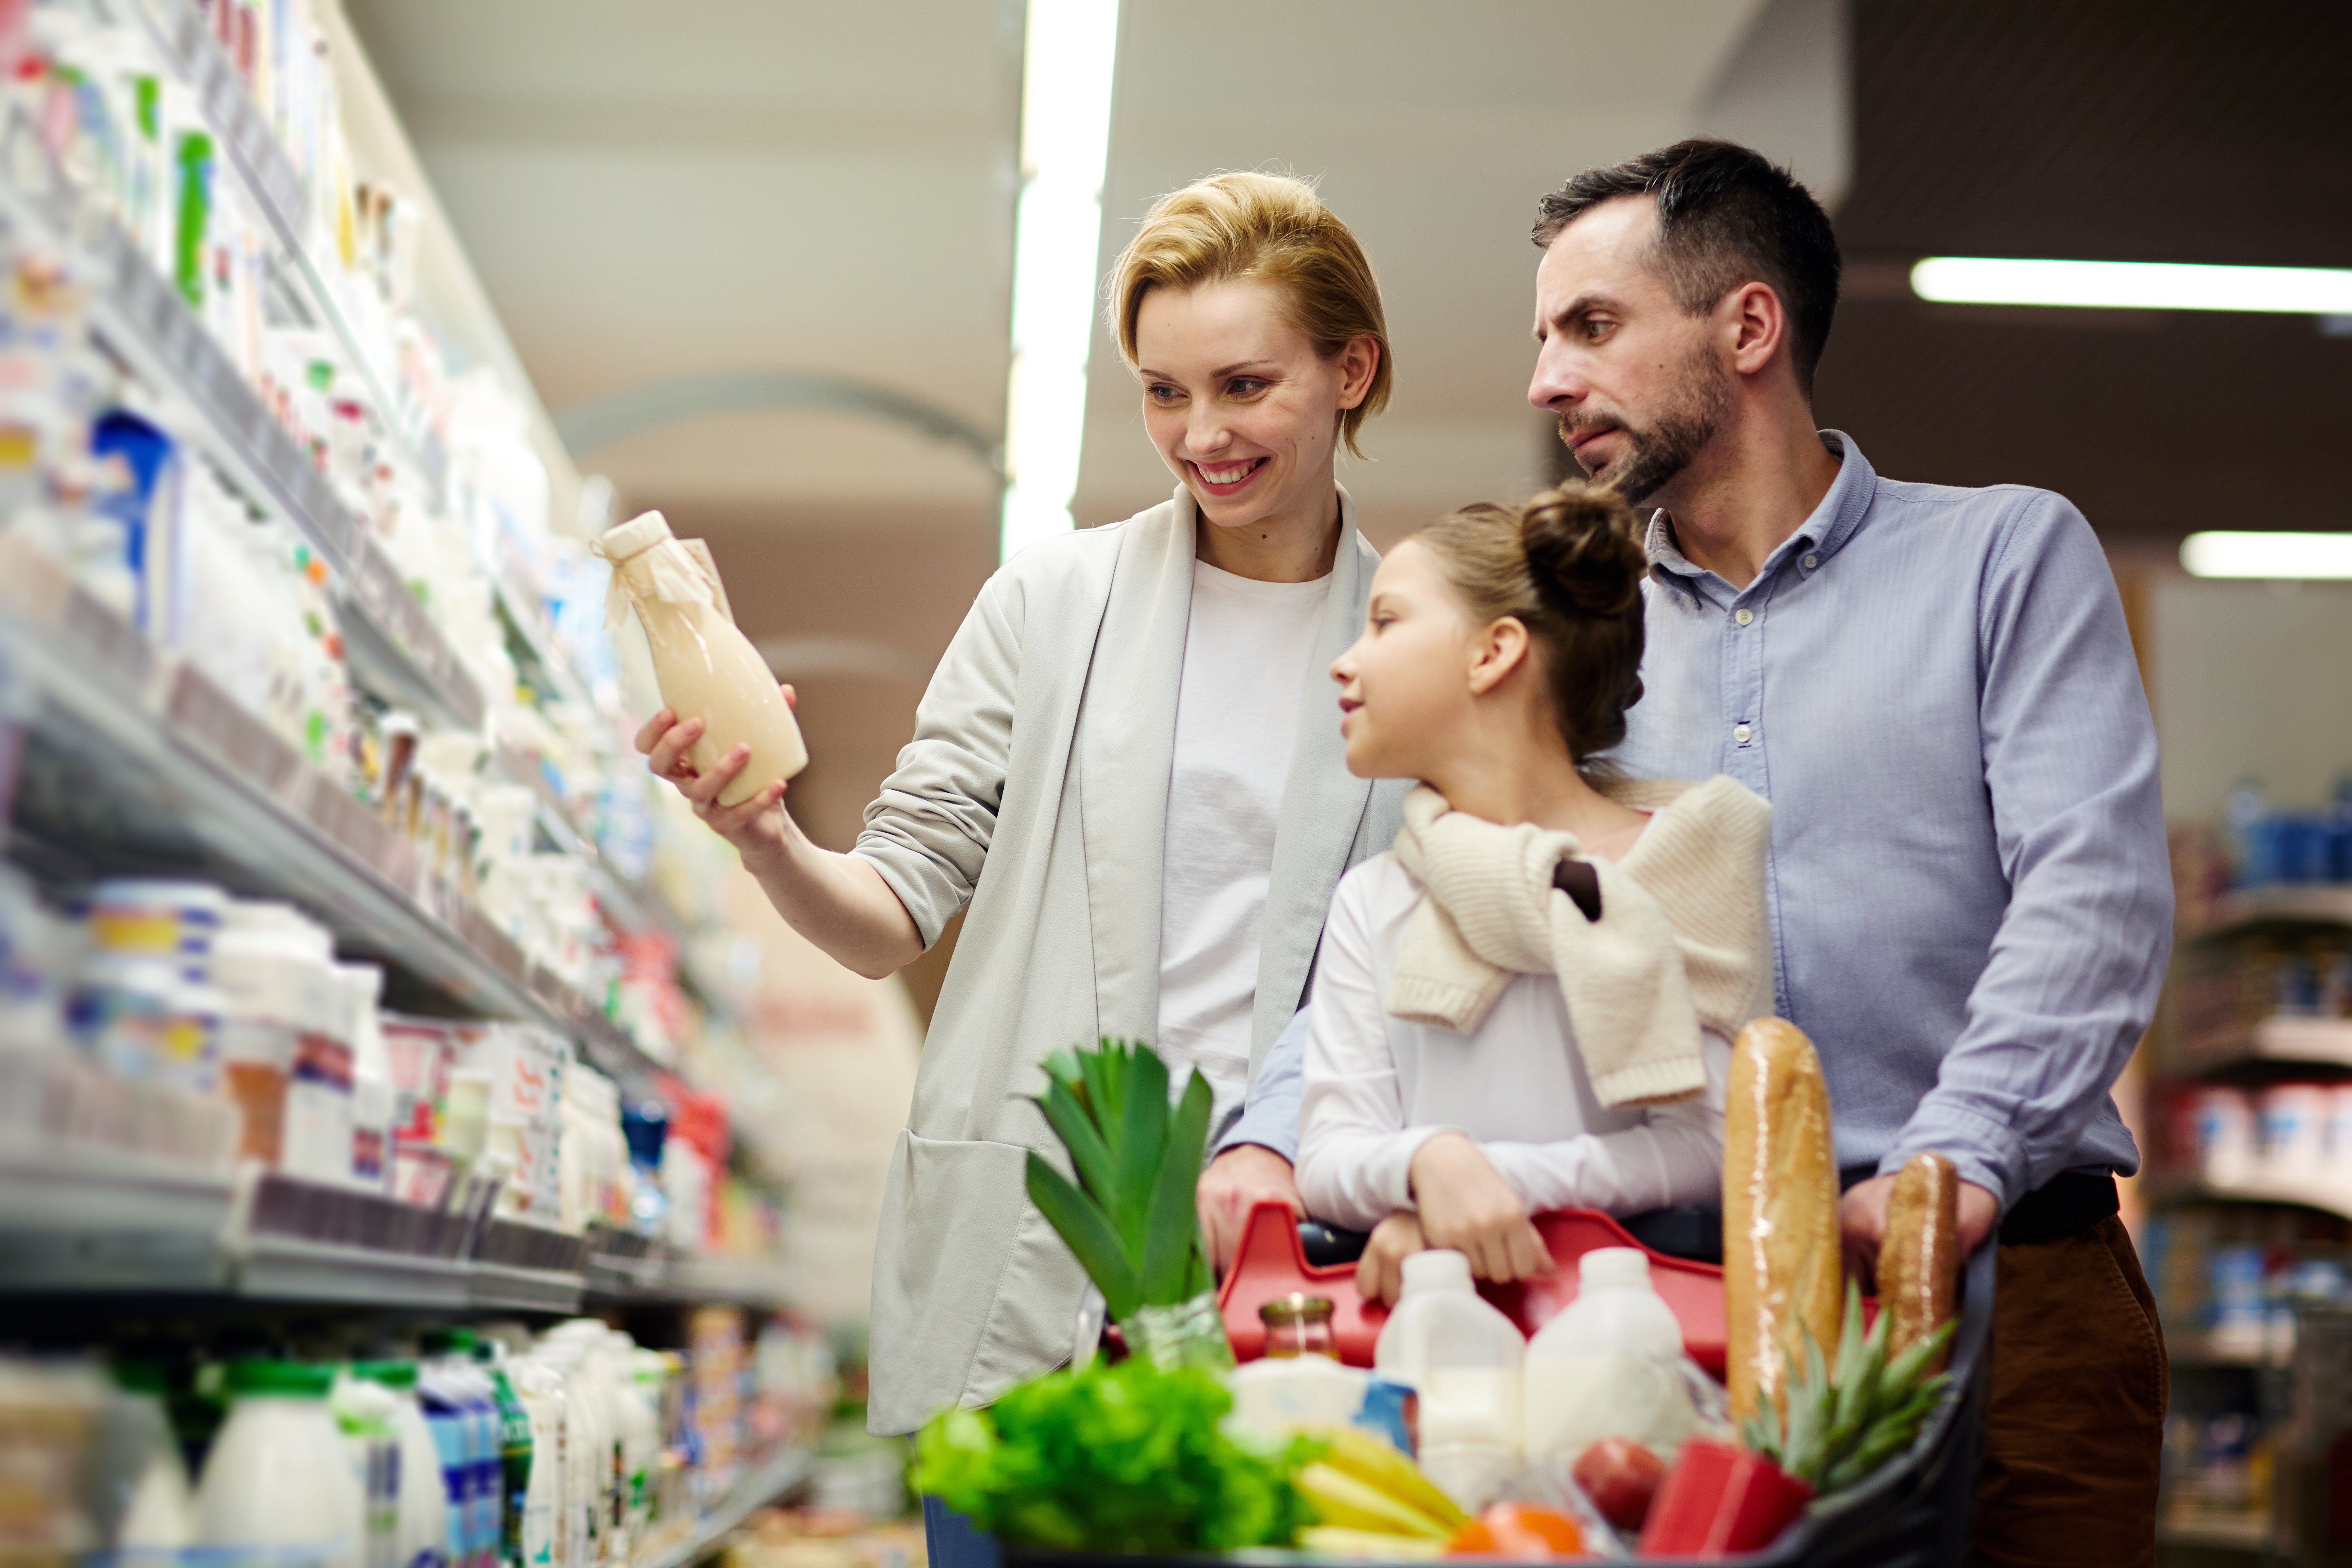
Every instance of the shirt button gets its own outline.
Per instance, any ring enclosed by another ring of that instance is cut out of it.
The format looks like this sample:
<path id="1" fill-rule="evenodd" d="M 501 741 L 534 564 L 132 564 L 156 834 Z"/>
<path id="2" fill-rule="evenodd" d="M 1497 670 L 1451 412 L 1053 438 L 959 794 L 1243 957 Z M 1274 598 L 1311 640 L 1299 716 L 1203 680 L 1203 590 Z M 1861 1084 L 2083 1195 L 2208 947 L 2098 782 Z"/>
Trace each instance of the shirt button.
<path id="1" fill-rule="evenodd" d="M 1746 626 L 1751 624 L 1754 618 L 1753 613 L 1749 608 L 1742 607 L 1734 612 L 1734 618 L 1737 624 L 1742 626 Z"/>
<path id="2" fill-rule="evenodd" d="M 1809 553 L 1801 558 L 1801 566 L 1809 571 L 1817 567 L 1820 560 L 1816 554 Z"/>
<path id="3" fill-rule="evenodd" d="M 1732 732 L 1735 742 L 1745 746 L 1751 739 L 1752 730 L 1749 724 L 1742 723 L 1735 726 Z"/>

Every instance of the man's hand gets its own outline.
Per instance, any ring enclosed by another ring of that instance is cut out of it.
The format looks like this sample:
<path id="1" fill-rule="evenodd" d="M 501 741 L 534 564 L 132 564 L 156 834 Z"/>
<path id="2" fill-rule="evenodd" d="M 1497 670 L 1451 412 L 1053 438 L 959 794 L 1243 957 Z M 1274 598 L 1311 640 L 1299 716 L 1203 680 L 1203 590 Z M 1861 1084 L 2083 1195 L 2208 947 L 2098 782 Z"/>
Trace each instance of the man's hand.
<path id="1" fill-rule="evenodd" d="M 1240 1144 L 1211 1160 L 1196 1185 L 1196 1208 L 1213 1266 L 1220 1279 L 1232 1263 L 1250 1212 L 1258 1202 L 1283 1202 L 1297 1217 L 1305 1215 L 1291 1163 L 1276 1152 L 1256 1144 Z"/>
<path id="2" fill-rule="evenodd" d="M 763 858 L 772 859 L 783 851 L 789 826 L 781 804 L 787 787 L 784 781 L 775 780 L 734 806 L 720 805 L 719 797 L 735 780 L 749 762 L 750 747 L 740 743 L 725 754 L 707 775 L 697 771 L 688 753 L 708 727 L 700 717 L 682 721 L 667 706 L 646 721 L 635 736 L 635 748 L 648 758 L 649 770 L 674 785 L 691 803 L 697 816 L 737 849 L 750 866 Z M 796 691 L 791 685 L 780 687 L 788 707 L 796 707 Z"/>
<path id="3" fill-rule="evenodd" d="M 1845 1268 L 1868 1290 L 1875 1290 L 1875 1266 L 1887 1215 L 1895 1177 L 1883 1174 L 1859 1183 L 1845 1192 L 1839 1206 Z M 1960 1257 L 1965 1260 L 1990 1237 L 2000 1219 L 2000 1199 L 1989 1190 L 1964 1180 L 1959 1183 L 1957 1205 Z"/>
<path id="4" fill-rule="evenodd" d="M 1411 1163 L 1411 1182 L 1421 1235 L 1427 1247 L 1457 1249 L 1467 1255 L 1475 1277 L 1501 1283 L 1550 1274 L 1554 1266 L 1549 1251 L 1517 1197 L 1467 1134 L 1448 1131 L 1423 1142 Z"/>
<path id="5" fill-rule="evenodd" d="M 1360 1298 L 1367 1302 L 1377 1301 L 1393 1307 L 1402 1293 L 1402 1265 L 1404 1258 L 1427 1247 L 1418 1218 L 1412 1211 L 1398 1211 L 1384 1220 L 1372 1231 L 1359 1262 L 1355 1281 Z"/>

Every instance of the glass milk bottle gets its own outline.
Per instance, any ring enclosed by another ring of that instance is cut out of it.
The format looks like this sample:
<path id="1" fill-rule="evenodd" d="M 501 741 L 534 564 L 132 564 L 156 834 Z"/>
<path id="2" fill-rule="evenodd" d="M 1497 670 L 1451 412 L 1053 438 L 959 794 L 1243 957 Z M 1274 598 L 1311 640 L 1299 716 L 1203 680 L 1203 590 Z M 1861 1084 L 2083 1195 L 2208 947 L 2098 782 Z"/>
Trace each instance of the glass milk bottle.
<path id="1" fill-rule="evenodd" d="M 593 546 L 614 569 L 608 595 L 607 625 L 616 624 L 621 604 L 633 605 L 646 637 L 664 702 L 681 721 L 700 718 L 707 727 L 688 755 L 697 771 L 708 773 L 738 743 L 750 744 L 749 763 L 720 796 L 720 805 L 738 805 L 773 781 L 795 776 L 808 762 L 803 739 L 768 666 L 732 619 L 708 557 L 674 537 L 661 512 L 649 511 L 607 531 Z"/>
<path id="2" fill-rule="evenodd" d="M 1507 1317 L 1475 1293 L 1467 1256 L 1458 1251 L 1433 1248 L 1404 1258 L 1402 1295 L 1375 1343 L 1375 1371 L 1381 1376 L 1412 1384 L 1419 1394 L 1419 1462 L 1430 1479 L 1473 1513 L 1491 1501 L 1519 1468 L 1522 1439 L 1522 1369 L 1526 1341 Z"/>
<path id="3" fill-rule="evenodd" d="M 1588 1252 L 1579 1259 L 1579 1294 L 1569 1306 L 1541 1327 L 1528 1347 L 1526 1365 L 1526 1437 L 1530 1458 L 1560 1456 L 1572 1463 L 1591 1443 L 1610 1436 L 1640 1442 L 1670 1462 L 1698 1419 L 1682 1373 L 1683 1338 L 1678 1320 L 1654 1289 L 1646 1255 L 1633 1247 L 1609 1247 Z"/>

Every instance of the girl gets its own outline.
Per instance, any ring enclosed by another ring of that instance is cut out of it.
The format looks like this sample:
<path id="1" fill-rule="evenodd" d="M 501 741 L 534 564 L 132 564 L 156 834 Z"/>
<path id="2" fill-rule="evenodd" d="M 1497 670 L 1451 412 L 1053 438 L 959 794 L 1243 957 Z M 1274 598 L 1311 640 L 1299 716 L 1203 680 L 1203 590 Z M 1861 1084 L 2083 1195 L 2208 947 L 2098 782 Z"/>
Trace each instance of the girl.
<path id="1" fill-rule="evenodd" d="M 1024 1194 L 1025 1151 L 1057 1147 L 1032 1104 L 1044 1053 L 1106 1035 L 1153 1039 L 1176 1073 L 1198 1066 L 1225 1113 L 1239 1106 L 1256 1057 L 1297 1008 L 1333 885 L 1395 834 L 1402 790 L 1349 776 L 1339 735 L 1310 695 L 1360 623 L 1377 554 L 1360 538 L 1334 458 L 1387 398 L 1392 375 L 1379 289 L 1354 237 L 1300 181 L 1224 174 L 1163 197 L 1119 259 L 1111 290 L 1115 335 L 1142 386 L 1146 428 L 1179 483 L 1172 499 L 1125 521 L 1033 544 L 990 579 L 933 677 L 908 744 L 848 855 L 821 850 L 786 816 L 779 781 L 732 809 L 715 805 L 743 753 L 698 778 L 681 758 L 700 730 L 695 717 L 658 713 L 637 738 L 655 773 L 676 782 L 796 928 L 860 973 L 887 975 L 921 953 L 957 910 L 971 906 L 923 1051 L 909 1121 L 894 1155 L 877 1252 L 872 1313 L 870 1424 L 877 1433 L 910 1432 L 939 1408 L 982 1404 L 1070 1358 L 1084 1273 Z"/>
<path id="2" fill-rule="evenodd" d="M 1417 779 L 1396 845 L 1340 880 L 1318 962 L 1304 1079 L 1298 1184 L 1311 1214 L 1373 1233 L 1357 1277 L 1366 1297 L 1394 1300 L 1402 1257 L 1425 1246 L 1459 1248 L 1489 1280 L 1522 1279 L 1551 1267 L 1529 1215 L 1575 1205 L 1624 1214 L 1713 1198 L 1719 1181 L 1723 1097 L 1732 1033 L 1770 1006 L 1769 938 L 1762 895 L 1769 807 L 1727 776 L 1696 785 L 1616 782 L 1591 761 L 1623 739 L 1625 710 L 1640 695 L 1644 558 L 1630 511 L 1612 491 L 1578 488 L 1548 492 L 1521 509 L 1476 506 L 1424 529 L 1394 550 L 1375 575 L 1362 637 L 1335 662 L 1349 768 L 1362 777 Z"/>

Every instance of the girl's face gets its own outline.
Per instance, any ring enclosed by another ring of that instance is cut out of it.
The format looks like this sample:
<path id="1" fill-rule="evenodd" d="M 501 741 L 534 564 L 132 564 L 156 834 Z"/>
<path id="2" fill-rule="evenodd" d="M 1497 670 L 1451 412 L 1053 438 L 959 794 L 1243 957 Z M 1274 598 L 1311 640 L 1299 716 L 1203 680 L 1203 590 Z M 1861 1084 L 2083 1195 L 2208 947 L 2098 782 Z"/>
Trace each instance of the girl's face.
<path id="1" fill-rule="evenodd" d="M 1475 702 L 1528 659 L 1528 634 L 1514 618 L 1478 626 L 1429 551 L 1410 539 L 1387 553 L 1374 575 L 1363 635 L 1331 668 L 1341 689 L 1339 700 L 1349 770 L 1360 778 L 1412 778 L 1434 783 L 1445 776 L 1448 759 L 1459 757 L 1474 726 Z"/>
<path id="2" fill-rule="evenodd" d="M 1362 403 L 1380 352 L 1372 339 L 1357 339 L 1328 360 L 1307 335 L 1286 321 L 1277 287 L 1241 279 L 1184 289 L 1153 287 L 1144 297 L 1137 320 L 1138 375 L 1143 388 L 1146 425 L 1164 461 L 1193 494 L 1204 521 L 1224 530 L 1328 516 L 1339 413 Z"/>

